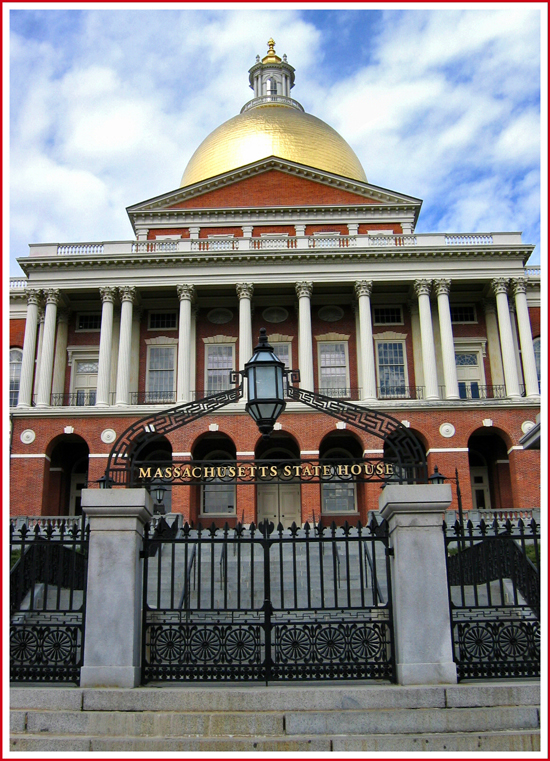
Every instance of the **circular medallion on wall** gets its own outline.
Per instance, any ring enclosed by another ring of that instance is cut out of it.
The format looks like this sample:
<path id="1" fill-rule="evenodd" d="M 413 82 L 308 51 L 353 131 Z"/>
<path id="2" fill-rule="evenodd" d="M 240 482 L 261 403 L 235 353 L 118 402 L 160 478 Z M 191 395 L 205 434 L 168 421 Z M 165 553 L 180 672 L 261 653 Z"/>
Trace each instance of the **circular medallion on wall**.
<path id="1" fill-rule="evenodd" d="M 528 433 L 535 425 L 535 423 L 531 421 L 527 420 L 527 421 L 522 422 L 521 429 L 524 434 Z"/>
<path id="2" fill-rule="evenodd" d="M 105 443 L 109 444 L 114 442 L 116 438 L 116 432 L 112 429 L 108 428 L 103 430 L 100 436 L 101 440 Z"/>
<path id="3" fill-rule="evenodd" d="M 288 317 L 288 312 L 285 308 L 281 307 L 270 307 L 263 310 L 262 315 L 263 319 L 267 322 L 272 323 L 280 323 L 285 321 Z"/>
<path id="4" fill-rule="evenodd" d="M 231 321 L 233 317 L 233 312 L 229 309 L 219 307 L 221 308 L 215 308 L 211 310 L 207 313 L 207 317 L 210 322 L 216 324 L 223 324 L 227 323 Z"/>
<path id="5" fill-rule="evenodd" d="M 319 308 L 318 315 L 321 320 L 328 322 L 336 322 L 340 320 L 344 316 L 344 312 L 342 308 L 338 306 L 334 305 L 329 305 Z"/>
<path id="6" fill-rule="evenodd" d="M 442 436 L 446 438 L 450 438 L 455 435 L 455 427 L 450 423 L 444 423 L 440 426 L 439 431 Z"/>
<path id="7" fill-rule="evenodd" d="M 20 439 L 22 443 L 28 445 L 35 441 L 36 435 L 33 429 L 25 429 L 20 435 Z"/>

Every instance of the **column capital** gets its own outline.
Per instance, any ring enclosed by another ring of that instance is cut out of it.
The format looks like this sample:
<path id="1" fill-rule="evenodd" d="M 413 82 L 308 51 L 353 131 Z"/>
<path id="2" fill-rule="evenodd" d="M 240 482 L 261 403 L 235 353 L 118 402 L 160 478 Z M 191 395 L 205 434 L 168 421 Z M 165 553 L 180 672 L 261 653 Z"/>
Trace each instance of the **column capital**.
<path id="1" fill-rule="evenodd" d="M 313 290 L 313 283 L 310 281 L 304 281 L 296 283 L 295 288 L 297 294 L 299 298 L 304 297 L 311 298 Z"/>
<path id="2" fill-rule="evenodd" d="M 526 277 L 519 277 L 511 280 L 511 285 L 512 291 L 514 295 L 521 294 L 525 294 L 527 290 L 527 286 L 528 280 Z"/>
<path id="3" fill-rule="evenodd" d="M 195 286 L 190 284 L 179 284 L 176 286 L 178 297 L 180 302 L 185 300 L 193 302 L 195 295 Z"/>
<path id="4" fill-rule="evenodd" d="M 434 289 L 437 296 L 444 295 L 449 295 L 451 286 L 451 279 L 440 279 L 434 281 Z"/>
<path id="5" fill-rule="evenodd" d="M 116 287 L 112 286 L 100 286 L 99 291 L 101 297 L 102 303 L 109 302 L 114 303 L 116 297 L 117 291 Z"/>
<path id="6" fill-rule="evenodd" d="M 27 304 L 40 305 L 41 301 L 41 292 L 36 289 L 27 289 L 26 294 Z"/>
<path id="7" fill-rule="evenodd" d="M 43 308 L 39 308 L 37 319 L 39 324 L 43 324 L 45 320 L 45 312 Z"/>
<path id="8" fill-rule="evenodd" d="M 503 293 L 507 295 L 508 287 L 509 282 L 507 278 L 496 278 L 491 281 L 492 290 L 497 295 Z"/>
<path id="9" fill-rule="evenodd" d="M 366 296 L 370 297 L 372 292 L 373 284 L 373 280 L 362 280 L 354 282 L 354 290 L 357 297 Z"/>
<path id="10" fill-rule="evenodd" d="M 496 315 L 496 304 L 494 300 L 490 299 L 482 299 L 482 303 L 485 315 L 490 314 Z"/>
<path id="11" fill-rule="evenodd" d="M 122 286 L 118 288 L 118 291 L 121 302 L 129 302 L 136 303 L 137 293 L 135 286 Z"/>
<path id="12" fill-rule="evenodd" d="M 418 279 L 414 281 L 414 289 L 417 296 L 426 295 L 429 297 L 431 293 L 432 280 L 426 279 Z"/>
<path id="13" fill-rule="evenodd" d="M 57 311 L 57 322 L 61 324 L 68 324 L 70 315 L 70 310 L 68 309 L 62 309 Z"/>
<path id="14" fill-rule="evenodd" d="M 51 304 L 58 306 L 60 300 L 60 290 L 53 288 L 48 288 L 43 291 L 45 301 L 46 305 Z"/>
<path id="15" fill-rule="evenodd" d="M 253 295 L 254 289 L 253 284 L 249 283 L 236 283 L 236 289 L 239 300 L 244 299 L 251 299 Z"/>

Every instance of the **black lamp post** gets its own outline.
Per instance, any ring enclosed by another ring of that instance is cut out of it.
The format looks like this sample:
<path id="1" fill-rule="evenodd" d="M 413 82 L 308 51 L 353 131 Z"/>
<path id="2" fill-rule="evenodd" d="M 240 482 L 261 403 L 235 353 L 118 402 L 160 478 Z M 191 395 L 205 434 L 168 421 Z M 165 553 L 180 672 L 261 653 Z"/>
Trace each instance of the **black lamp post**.
<path id="1" fill-rule="evenodd" d="M 163 506 L 164 495 L 167 490 L 160 479 L 154 479 L 151 483 L 150 487 L 156 501 L 156 511 L 159 513 L 164 513 Z"/>
<path id="2" fill-rule="evenodd" d="M 274 354 L 273 347 L 269 344 L 265 328 L 260 328 L 259 342 L 250 360 L 245 364 L 243 375 L 248 379 L 248 401 L 246 405 L 246 410 L 258 425 L 259 430 L 265 439 L 269 436 L 277 419 L 285 409 L 284 390 L 283 379 L 285 375 L 285 364 Z"/>
<path id="3" fill-rule="evenodd" d="M 112 479 L 111 479 L 105 475 L 104 475 L 98 479 L 97 482 L 99 484 L 99 488 L 102 489 L 109 489 L 111 488 L 113 483 Z"/>
<path id="4" fill-rule="evenodd" d="M 458 508 L 459 520 L 461 531 L 463 531 L 463 513 L 462 500 L 457 468 L 455 468 L 455 477 L 447 477 L 440 473 L 437 466 L 434 467 L 434 473 L 427 479 L 432 484 L 442 484 L 446 481 L 452 481 L 456 484 L 456 488 Z"/>

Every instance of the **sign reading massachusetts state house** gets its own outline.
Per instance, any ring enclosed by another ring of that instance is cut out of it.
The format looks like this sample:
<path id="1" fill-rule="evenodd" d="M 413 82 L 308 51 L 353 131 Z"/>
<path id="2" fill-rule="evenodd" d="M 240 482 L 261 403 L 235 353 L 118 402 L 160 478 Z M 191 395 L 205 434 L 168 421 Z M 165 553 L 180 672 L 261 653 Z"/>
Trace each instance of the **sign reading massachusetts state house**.
<path id="1" fill-rule="evenodd" d="M 253 484 L 259 483 L 296 481 L 305 482 L 340 481 L 369 481 L 384 482 L 395 478 L 394 464 L 379 459 L 277 461 L 255 460 L 213 461 L 192 461 L 174 462 L 170 464 L 158 462 L 137 463 L 133 467 L 135 480 L 146 485 L 151 481 L 160 479 L 164 482 L 174 485 L 186 485 L 215 482 L 231 482 Z"/>

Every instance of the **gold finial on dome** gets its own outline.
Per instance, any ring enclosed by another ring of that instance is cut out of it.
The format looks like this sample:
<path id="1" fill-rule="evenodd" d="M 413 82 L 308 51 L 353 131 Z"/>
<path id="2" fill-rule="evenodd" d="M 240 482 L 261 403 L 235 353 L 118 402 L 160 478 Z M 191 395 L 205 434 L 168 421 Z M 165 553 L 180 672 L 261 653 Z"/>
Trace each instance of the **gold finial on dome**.
<path id="1" fill-rule="evenodd" d="M 266 56 L 262 60 L 262 64 L 271 63 L 280 63 L 281 59 L 276 53 L 274 48 L 275 42 L 271 37 L 268 42 L 268 52 Z"/>

